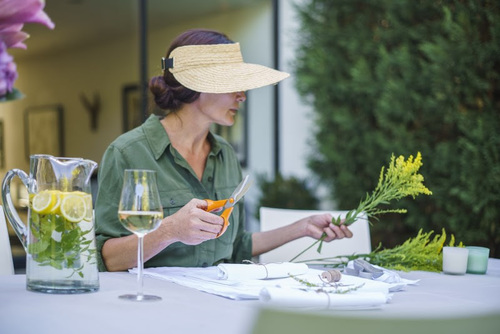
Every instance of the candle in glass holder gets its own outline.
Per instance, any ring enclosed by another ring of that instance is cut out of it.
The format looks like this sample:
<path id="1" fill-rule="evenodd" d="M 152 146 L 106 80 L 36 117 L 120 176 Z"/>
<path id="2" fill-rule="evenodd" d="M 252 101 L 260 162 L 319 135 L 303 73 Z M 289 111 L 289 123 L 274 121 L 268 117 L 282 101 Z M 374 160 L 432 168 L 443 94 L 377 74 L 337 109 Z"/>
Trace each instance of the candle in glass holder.
<path id="1" fill-rule="evenodd" d="M 443 257 L 443 262 L 442 264 L 444 274 L 462 275 L 466 273 L 467 267 L 468 258 L 469 250 L 463 247 L 443 247 L 442 253 Z"/>
<path id="2" fill-rule="evenodd" d="M 484 247 L 470 246 L 465 247 L 469 250 L 467 268 L 467 273 L 480 274 L 485 274 L 487 270 L 488 264 L 489 253 L 489 249 Z"/>

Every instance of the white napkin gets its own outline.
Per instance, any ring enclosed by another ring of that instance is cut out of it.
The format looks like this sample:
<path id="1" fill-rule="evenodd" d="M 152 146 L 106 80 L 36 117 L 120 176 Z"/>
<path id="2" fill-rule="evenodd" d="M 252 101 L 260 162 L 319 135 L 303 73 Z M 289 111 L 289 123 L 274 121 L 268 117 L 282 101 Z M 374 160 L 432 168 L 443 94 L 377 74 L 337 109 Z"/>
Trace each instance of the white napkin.
<path id="1" fill-rule="evenodd" d="M 212 267 L 200 268 L 170 267 L 164 267 L 148 268 L 144 269 L 144 275 L 150 277 L 175 283 L 187 287 L 197 289 L 197 290 L 235 300 L 256 300 L 262 287 L 267 281 L 262 280 L 246 281 L 244 285 L 236 281 L 220 280 L 218 277 L 218 271 L 217 267 L 213 266 Z M 129 273 L 137 273 L 137 268 L 129 269 Z"/>
<path id="2" fill-rule="evenodd" d="M 245 280 L 262 279 L 281 278 L 299 275 L 306 273 L 308 270 L 308 266 L 303 263 L 296 263 L 284 262 L 282 263 L 254 264 L 219 264 L 217 267 L 219 271 L 218 274 L 218 278 L 224 280 L 234 280 L 241 281 Z"/>
<path id="3" fill-rule="evenodd" d="M 286 277 L 270 279 L 247 279 L 243 280 L 235 279 L 219 279 L 220 270 L 218 267 L 196 268 L 166 267 L 148 268 L 144 269 L 144 275 L 155 278 L 172 282 L 212 294 L 221 296 L 232 299 L 238 300 L 259 299 L 262 289 L 276 288 L 293 291 L 308 290 L 307 293 L 312 295 L 316 294 L 317 288 L 309 288 L 296 280 L 299 279 L 318 285 L 324 285 L 321 276 L 322 270 L 310 269 L 305 265 L 307 272 L 303 274 L 295 276 L 298 279 L 295 279 L 286 274 Z M 357 288 L 356 291 L 347 292 L 344 296 L 363 294 L 367 293 L 369 298 L 371 293 L 379 293 L 388 297 L 391 285 L 386 283 L 369 280 L 353 276 L 343 275 L 339 284 L 342 290 Z M 333 290 L 335 286 L 326 286 L 324 290 Z M 136 267 L 128 271 L 132 273 L 137 273 Z M 279 301 L 275 298 L 270 298 L 269 302 Z M 294 270 L 303 266 L 292 266 Z M 362 297 L 358 296 L 352 300 L 356 300 Z M 342 300 L 348 297 L 341 297 Z M 299 299 L 296 303 L 301 303 Z M 249 266 L 258 266 L 256 265 L 246 265 Z M 353 303 L 358 305 L 358 302 Z"/>
<path id="4" fill-rule="evenodd" d="M 296 289 L 284 288 L 268 287 L 262 289 L 260 293 L 260 301 L 280 306 L 319 309 L 356 309 L 377 308 L 386 303 L 389 299 L 389 295 L 379 292 L 352 292 L 344 294 L 329 293 L 325 292 L 308 291 Z"/>

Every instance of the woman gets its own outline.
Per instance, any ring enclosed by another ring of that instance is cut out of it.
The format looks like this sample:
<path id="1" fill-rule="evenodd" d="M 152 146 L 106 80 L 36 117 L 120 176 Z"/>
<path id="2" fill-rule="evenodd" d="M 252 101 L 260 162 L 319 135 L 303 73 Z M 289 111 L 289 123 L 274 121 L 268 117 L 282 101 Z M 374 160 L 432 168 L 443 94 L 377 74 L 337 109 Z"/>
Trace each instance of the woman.
<path id="1" fill-rule="evenodd" d="M 99 189 L 96 203 L 97 247 L 100 254 L 99 269 L 111 271 L 126 270 L 137 265 L 137 238 L 120 225 L 117 214 L 124 169 L 151 169 L 157 171 L 157 180 L 165 216 L 158 229 L 146 235 L 144 241 L 144 258 L 146 266 L 211 266 L 223 262 L 239 263 L 301 237 L 306 236 L 317 238 L 326 233 L 326 241 L 353 236 L 346 226 L 337 227 L 331 224 L 331 216 L 327 214 L 308 217 L 280 229 L 265 232 L 251 233 L 244 231 L 244 212 L 242 200 L 236 205 L 230 217 L 230 225 L 224 234 L 217 238 L 224 220 L 216 214 L 205 211 L 207 204 L 205 198 L 216 200 L 228 198 L 242 179 L 240 166 L 234 151 L 226 141 L 210 132 L 212 123 L 231 127 L 240 104 L 246 100 L 245 90 L 275 84 L 290 75 L 259 65 L 243 63 L 239 45 L 215 30 L 188 30 L 176 38 L 167 52 L 168 58 L 162 58 L 163 75 L 151 78 L 150 89 L 159 108 L 168 112 L 164 117 L 150 116 L 144 124 L 120 136 L 109 146 L 104 155 L 99 169 Z"/>

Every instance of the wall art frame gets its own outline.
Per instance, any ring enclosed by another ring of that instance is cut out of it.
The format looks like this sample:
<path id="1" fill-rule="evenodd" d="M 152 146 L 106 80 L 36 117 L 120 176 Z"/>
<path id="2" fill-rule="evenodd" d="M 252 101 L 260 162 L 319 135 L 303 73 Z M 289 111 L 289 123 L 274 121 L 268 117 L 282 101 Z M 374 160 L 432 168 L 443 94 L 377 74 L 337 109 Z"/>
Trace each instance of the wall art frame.
<path id="1" fill-rule="evenodd" d="M 130 84 L 124 86 L 122 90 L 122 120 L 123 132 L 126 132 L 142 124 L 141 105 L 141 95 L 138 84 Z"/>
<path id="2" fill-rule="evenodd" d="M 141 93 L 139 84 L 126 84 L 122 90 L 122 104 L 123 112 L 122 121 L 123 119 L 122 127 L 123 127 L 122 131 L 126 132 L 142 124 L 149 115 L 154 114 L 163 116 L 164 112 L 154 104 L 152 93 L 148 91 L 147 96 L 148 103 L 146 112 L 146 116 L 143 115 L 141 102 Z"/>
<path id="3" fill-rule="evenodd" d="M 48 105 L 29 107 L 25 110 L 25 147 L 26 157 L 29 162 L 29 156 L 35 154 L 47 154 L 60 157 L 64 155 L 64 110 L 62 104 Z"/>

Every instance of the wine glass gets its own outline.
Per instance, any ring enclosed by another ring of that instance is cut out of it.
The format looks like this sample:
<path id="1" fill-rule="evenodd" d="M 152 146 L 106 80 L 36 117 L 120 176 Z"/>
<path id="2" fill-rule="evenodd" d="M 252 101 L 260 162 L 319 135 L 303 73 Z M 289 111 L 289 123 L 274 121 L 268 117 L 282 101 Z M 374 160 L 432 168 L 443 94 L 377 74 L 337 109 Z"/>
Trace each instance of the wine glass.
<path id="1" fill-rule="evenodd" d="M 143 295 L 143 239 L 146 234 L 158 228 L 163 217 L 163 213 L 156 180 L 156 172 L 151 170 L 129 169 L 124 170 L 124 177 L 118 212 L 120 221 L 126 229 L 138 236 L 138 256 L 137 267 L 138 271 L 137 275 L 138 289 L 137 294 L 128 294 L 120 296 L 118 298 L 135 301 L 148 301 L 161 300 L 161 297 L 152 295 Z"/>

